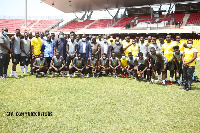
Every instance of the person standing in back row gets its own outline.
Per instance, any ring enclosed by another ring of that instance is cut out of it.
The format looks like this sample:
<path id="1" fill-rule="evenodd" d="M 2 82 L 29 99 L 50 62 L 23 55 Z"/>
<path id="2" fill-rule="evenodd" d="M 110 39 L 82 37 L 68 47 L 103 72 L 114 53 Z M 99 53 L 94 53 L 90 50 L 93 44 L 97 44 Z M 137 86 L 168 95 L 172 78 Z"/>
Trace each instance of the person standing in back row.
<path id="1" fill-rule="evenodd" d="M 31 47 L 30 43 L 31 43 L 30 39 L 28 39 L 29 36 L 27 32 L 25 32 L 24 35 L 24 39 L 21 39 L 20 46 L 21 44 L 21 60 L 20 64 L 21 68 L 21 77 L 23 77 L 23 75 L 27 75 L 28 68 L 28 64 L 29 65 L 31 60 L 30 56 L 31 52 Z M 24 66 L 25 67 L 25 71 L 23 74 Z"/>
<path id="2" fill-rule="evenodd" d="M 67 76 L 69 76 L 69 66 L 73 60 L 76 56 L 78 48 L 78 45 L 76 41 L 75 42 L 75 37 L 73 36 L 71 36 L 67 43 L 66 49 L 67 53 L 65 54 L 67 54 L 66 59 L 66 64 L 65 68 L 67 72 Z"/>
<path id="3" fill-rule="evenodd" d="M 62 32 L 60 32 L 59 35 L 59 37 L 56 41 L 54 47 L 54 52 L 55 54 L 57 50 L 58 51 L 60 52 L 60 57 L 61 55 L 64 59 L 65 61 L 66 59 L 66 49 L 67 41 L 64 37 L 64 33 Z"/>
<path id="4" fill-rule="evenodd" d="M 12 59 L 12 63 L 13 63 L 11 72 L 11 76 L 14 76 L 15 78 L 19 78 L 16 73 L 16 66 L 20 61 L 21 56 L 20 41 L 21 41 L 20 36 L 20 30 L 18 29 L 16 29 L 15 36 L 14 35 L 11 39 L 12 44 L 11 42 L 11 49 L 13 50 Z"/>
<path id="5" fill-rule="evenodd" d="M 107 36 L 104 36 L 104 40 L 100 43 L 101 49 L 101 55 L 105 53 L 107 56 L 108 59 L 111 55 L 111 45 L 107 40 Z"/>
<path id="6" fill-rule="evenodd" d="M 4 27 L 3 29 L 2 27 L 2 32 L 0 34 L 0 79 L 2 79 L 8 77 L 7 75 L 7 71 L 10 59 L 10 55 L 8 54 L 11 54 L 13 52 L 10 48 L 10 40 L 8 36 L 7 37 L 8 29 Z"/>
<path id="7" fill-rule="evenodd" d="M 123 44 L 119 42 L 120 38 L 118 37 L 116 37 L 116 39 L 115 44 L 114 42 L 111 46 L 111 52 L 115 52 L 117 58 L 120 59 L 121 59 L 123 51 Z"/>
<path id="8" fill-rule="evenodd" d="M 193 41 L 192 40 L 188 40 L 187 45 L 188 48 L 185 48 L 183 54 L 182 58 L 183 64 L 183 77 L 184 87 L 181 89 L 184 89 L 186 91 L 191 90 L 192 84 L 192 78 L 195 68 L 195 60 L 197 57 L 198 50 L 197 49 L 192 47 L 193 43 Z"/>
<path id="9" fill-rule="evenodd" d="M 81 54 L 81 57 L 84 59 L 85 63 L 86 64 L 89 57 L 91 57 L 91 47 L 90 42 L 86 40 L 86 35 L 84 35 L 86 34 L 82 35 L 82 41 L 79 41 L 78 44 L 78 54 Z"/>
<path id="10" fill-rule="evenodd" d="M 33 68 L 33 64 L 36 58 L 38 58 L 40 53 L 41 53 L 42 41 L 40 37 L 39 38 L 39 33 L 37 30 L 35 33 L 35 37 L 31 39 L 31 43 L 32 55 L 32 59 L 31 64 L 32 68 L 31 69 Z M 31 75 L 33 75 L 33 71 L 31 71 Z"/>

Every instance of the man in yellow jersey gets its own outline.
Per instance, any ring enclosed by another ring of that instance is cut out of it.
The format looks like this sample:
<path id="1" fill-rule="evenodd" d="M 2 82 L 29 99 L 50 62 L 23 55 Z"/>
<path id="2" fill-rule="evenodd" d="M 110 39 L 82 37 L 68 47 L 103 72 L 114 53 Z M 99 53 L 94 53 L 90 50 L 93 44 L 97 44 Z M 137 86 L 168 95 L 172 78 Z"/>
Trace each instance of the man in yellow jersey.
<path id="1" fill-rule="evenodd" d="M 192 40 L 188 40 L 187 45 L 188 48 L 184 48 L 186 49 L 184 50 L 182 58 L 183 62 L 183 77 L 184 87 L 181 89 L 187 90 L 185 91 L 191 90 L 192 78 L 194 72 L 195 66 L 195 60 L 197 57 L 198 50 L 197 49 L 192 47 L 193 43 L 193 41 Z"/>
<path id="2" fill-rule="evenodd" d="M 133 38 L 132 43 L 131 47 L 130 45 L 130 50 L 132 53 L 133 57 L 137 57 L 139 52 L 140 52 L 140 50 L 138 44 L 136 44 L 136 42 Z"/>
<path id="3" fill-rule="evenodd" d="M 179 50 L 181 51 L 185 51 L 184 50 L 186 46 L 187 45 L 183 42 L 181 42 L 181 35 L 176 35 L 176 45 L 180 46 L 179 47 Z"/>
<path id="4" fill-rule="evenodd" d="M 122 53 L 122 58 L 120 59 L 121 63 L 121 67 L 122 79 L 124 76 L 128 77 L 127 68 L 128 65 L 127 60 L 127 56 L 126 58 L 125 53 Z"/>
<path id="5" fill-rule="evenodd" d="M 123 51 L 124 51 L 126 56 L 128 57 L 129 51 L 131 51 L 130 46 L 131 48 L 132 43 L 131 45 L 130 38 L 130 36 L 128 36 L 127 35 L 126 40 L 123 44 Z"/>
<path id="6" fill-rule="evenodd" d="M 173 58 L 173 53 L 174 49 L 173 51 L 174 46 L 176 46 L 176 43 L 172 42 L 171 37 L 171 35 L 167 35 L 166 38 L 166 43 L 164 44 L 163 45 L 161 49 L 164 55 L 167 59 L 168 63 L 167 64 L 167 68 L 170 72 L 170 80 L 168 84 L 168 85 L 172 85 L 173 83 L 172 84 L 173 80 L 174 70 L 175 65 L 173 61 L 174 60 L 170 60 Z"/>
<path id="7" fill-rule="evenodd" d="M 40 53 L 41 53 L 42 41 L 40 37 L 39 38 L 39 33 L 37 30 L 35 33 L 35 37 L 31 39 L 32 54 L 32 60 L 31 64 L 34 64 L 32 63 L 35 62 L 35 59 L 38 58 Z M 32 70 L 31 73 L 32 74 L 33 74 Z M 32 65 L 30 65 L 32 66 L 34 65 Z"/>

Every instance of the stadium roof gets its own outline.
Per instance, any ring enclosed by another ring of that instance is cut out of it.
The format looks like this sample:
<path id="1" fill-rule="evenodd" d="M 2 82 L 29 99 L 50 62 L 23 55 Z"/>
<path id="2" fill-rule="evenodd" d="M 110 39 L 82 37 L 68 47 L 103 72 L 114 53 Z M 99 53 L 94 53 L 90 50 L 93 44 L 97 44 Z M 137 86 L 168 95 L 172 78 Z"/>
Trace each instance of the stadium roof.
<path id="1" fill-rule="evenodd" d="M 139 6 L 148 5 L 161 4 L 179 2 L 184 2 L 187 0 L 41 0 L 41 1 L 66 13 L 78 12 L 85 11 L 95 10 L 108 9 L 124 7 L 128 7 Z M 196 1 L 194 0 L 189 0 L 192 1 Z"/>

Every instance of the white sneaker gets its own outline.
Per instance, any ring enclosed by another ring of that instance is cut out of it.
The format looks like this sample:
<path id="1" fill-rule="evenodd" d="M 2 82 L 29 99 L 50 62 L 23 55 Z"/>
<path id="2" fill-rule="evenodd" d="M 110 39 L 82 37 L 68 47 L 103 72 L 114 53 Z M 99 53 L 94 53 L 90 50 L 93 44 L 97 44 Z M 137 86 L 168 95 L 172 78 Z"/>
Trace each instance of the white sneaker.
<path id="1" fill-rule="evenodd" d="M 11 74 L 10 73 L 10 77 L 13 77 L 15 75 Z"/>
<path id="2" fill-rule="evenodd" d="M 89 78 L 89 72 L 86 77 Z"/>
<path id="3" fill-rule="evenodd" d="M 20 78 L 16 75 L 13 77 L 18 79 Z"/>
<path id="4" fill-rule="evenodd" d="M 74 71 L 74 76 L 75 78 L 76 74 Z"/>
<path id="5" fill-rule="evenodd" d="M 67 71 L 67 76 L 70 76 L 69 71 Z"/>
<path id="6" fill-rule="evenodd" d="M 72 76 L 71 73 L 68 77 L 69 78 L 73 77 Z"/>
<path id="7" fill-rule="evenodd" d="M 41 72 L 41 76 L 44 77 L 44 72 Z"/>
<path id="8" fill-rule="evenodd" d="M 62 72 L 62 77 L 65 77 L 65 72 Z"/>
<path id="9" fill-rule="evenodd" d="M 54 77 L 55 75 L 55 73 L 53 72 L 51 77 Z"/>

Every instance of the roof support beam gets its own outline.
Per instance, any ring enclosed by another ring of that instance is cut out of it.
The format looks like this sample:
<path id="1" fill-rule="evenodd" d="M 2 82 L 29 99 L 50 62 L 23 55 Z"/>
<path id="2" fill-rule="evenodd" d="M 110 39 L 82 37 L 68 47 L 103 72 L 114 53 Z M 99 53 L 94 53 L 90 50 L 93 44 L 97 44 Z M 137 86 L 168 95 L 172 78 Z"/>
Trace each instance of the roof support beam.
<path id="1" fill-rule="evenodd" d="M 113 17 L 111 13 L 110 13 L 108 9 L 105 10 L 111 15 L 112 19 Z"/>

